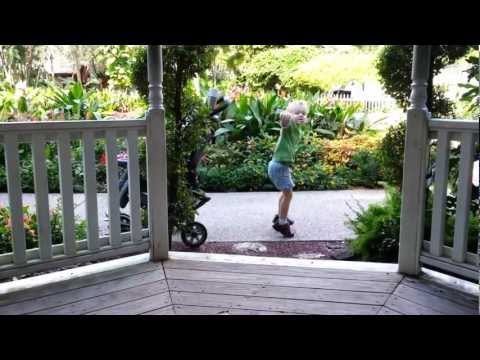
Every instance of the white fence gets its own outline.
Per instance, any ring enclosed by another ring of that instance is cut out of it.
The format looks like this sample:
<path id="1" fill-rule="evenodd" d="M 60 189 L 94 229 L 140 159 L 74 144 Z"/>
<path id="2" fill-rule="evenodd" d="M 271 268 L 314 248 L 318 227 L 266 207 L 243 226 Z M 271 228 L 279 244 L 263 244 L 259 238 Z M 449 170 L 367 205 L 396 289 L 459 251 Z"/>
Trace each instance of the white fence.
<path id="1" fill-rule="evenodd" d="M 389 97 L 369 98 L 362 98 L 350 97 L 344 94 L 334 95 L 329 93 L 327 94 L 323 94 L 319 97 L 323 101 L 337 101 L 343 104 L 350 105 L 356 104 L 360 104 L 362 110 L 368 113 L 388 111 L 388 110 L 395 109 L 398 107 L 394 99 Z"/>
<path id="2" fill-rule="evenodd" d="M 12 253 L 0 254 L 0 278 L 88 261 L 145 251 L 149 249 L 148 229 L 142 229 L 140 205 L 140 186 L 138 152 L 138 138 L 147 134 L 147 120 L 107 120 L 103 121 L 89 121 L 0 123 L 0 146 L 4 145 L 9 204 L 11 213 Z M 27 250 L 22 208 L 22 192 L 18 146 L 21 143 L 30 143 L 32 150 L 38 233 L 38 248 Z M 62 206 L 63 230 L 63 243 L 53 245 L 50 224 L 50 210 L 45 148 L 47 142 L 54 142 L 58 145 L 59 172 Z M 80 140 L 82 148 L 86 205 L 87 238 L 78 240 L 75 235 L 71 148 L 71 140 Z M 109 208 L 109 237 L 99 237 L 98 220 L 95 142 L 104 138 L 107 158 L 106 164 Z M 129 158 L 128 173 L 131 222 L 130 233 L 121 233 L 120 223 L 119 174 L 117 164 L 117 141 L 120 137 L 126 140 Z"/>

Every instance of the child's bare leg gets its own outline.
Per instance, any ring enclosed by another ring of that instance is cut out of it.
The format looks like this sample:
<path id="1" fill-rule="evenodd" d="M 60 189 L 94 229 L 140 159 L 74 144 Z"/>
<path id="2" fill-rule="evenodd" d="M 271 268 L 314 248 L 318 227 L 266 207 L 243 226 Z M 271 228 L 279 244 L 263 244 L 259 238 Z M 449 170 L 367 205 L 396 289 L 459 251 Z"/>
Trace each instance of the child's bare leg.
<path id="1" fill-rule="evenodd" d="M 279 218 L 284 221 L 287 219 L 289 208 L 293 194 L 292 190 L 284 190 L 283 192 L 282 190 L 282 195 L 279 204 Z"/>
<path id="2" fill-rule="evenodd" d="M 277 214 L 280 215 L 280 212 L 281 210 L 284 197 L 283 193 L 282 191 L 279 199 L 278 211 Z"/>

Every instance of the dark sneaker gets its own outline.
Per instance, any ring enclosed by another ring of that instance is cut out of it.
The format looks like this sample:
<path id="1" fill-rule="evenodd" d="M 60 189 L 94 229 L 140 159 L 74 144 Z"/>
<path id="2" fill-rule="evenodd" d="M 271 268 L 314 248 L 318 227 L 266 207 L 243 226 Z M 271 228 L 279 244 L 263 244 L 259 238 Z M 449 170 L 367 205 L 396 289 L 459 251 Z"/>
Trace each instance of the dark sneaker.
<path id="1" fill-rule="evenodd" d="M 276 215 L 275 216 L 272 221 L 272 223 L 277 223 L 279 219 L 279 215 L 278 214 Z M 294 223 L 294 221 L 287 217 L 287 220 L 290 225 L 293 225 Z"/>
<path id="2" fill-rule="evenodd" d="M 291 238 L 295 235 L 291 232 L 290 228 L 290 226 L 287 222 L 287 224 L 280 225 L 277 221 L 272 227 L 277 231 L 281 233 L 285 238 Z"/>

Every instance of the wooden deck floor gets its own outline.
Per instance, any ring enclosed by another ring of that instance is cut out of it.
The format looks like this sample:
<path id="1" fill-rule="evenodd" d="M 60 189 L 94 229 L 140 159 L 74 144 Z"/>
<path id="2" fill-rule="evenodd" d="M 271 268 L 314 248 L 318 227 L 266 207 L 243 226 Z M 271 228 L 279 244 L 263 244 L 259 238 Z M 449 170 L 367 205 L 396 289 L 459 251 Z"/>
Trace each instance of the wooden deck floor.
<path id="1" fill-rule="evenodd" d="M 429 280 L 405 277 L 396 273 L 296 267 L 183 260 L 169 260 L 160 264 L 146 263 L 26 290 L 0 295 L 0 314 L 115 314 L 178 315 L 195 314 L 207 315 L 222 314 L 230 315 L 251 314 L 369 314 L 373 315 L 432 314 L 478 315 L 478 297 L 451 289 Z"/>

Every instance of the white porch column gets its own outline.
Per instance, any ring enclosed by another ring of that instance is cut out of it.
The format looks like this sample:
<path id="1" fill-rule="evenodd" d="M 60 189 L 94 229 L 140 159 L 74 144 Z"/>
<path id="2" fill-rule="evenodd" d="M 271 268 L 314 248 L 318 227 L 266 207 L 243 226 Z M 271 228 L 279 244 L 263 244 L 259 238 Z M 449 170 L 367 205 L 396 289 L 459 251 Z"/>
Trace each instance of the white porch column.
<path id="1" fill-rule="evenodd" d="M 169 242 L 168 233 L 168 213 L 167 190 L 167 163 L 166 140 L 165 114 L 163 104 L 163 99 L 162 84 L 163 78 L 162 51 L 160 45 L 149 45 L 147 49 L 149 93 L 149 109 L 146 117 L 147 125 L 147 139 L 146 143 L 147 157 L 148 189 L 149 233 L 151 241 L 151 246 L 150 257 L 151 261 L 159 261 L 168 259 Z"/>
<path id="2" fill-rule="evenodd" d="M 404 158 L 401 217 L 400 225 L 399 254 L 399 272 L 411 275 L 418 275 L 420 271 L 420 264 L 419 260 L 424 233 L 424 219 L 426 180 L 426 166 L 428 151 L 428 122 L 430 115 L 426 105 L 427 99 L 427 90 L 431 50 L 431 46 L 425 46 L 415 45 L 413 52 L 412 75 L 412 90 L 410 100 L 410 107 L 407 113 L 407 122 Z"/>

